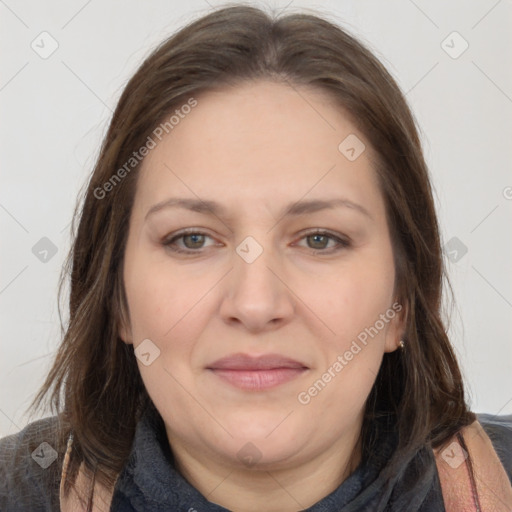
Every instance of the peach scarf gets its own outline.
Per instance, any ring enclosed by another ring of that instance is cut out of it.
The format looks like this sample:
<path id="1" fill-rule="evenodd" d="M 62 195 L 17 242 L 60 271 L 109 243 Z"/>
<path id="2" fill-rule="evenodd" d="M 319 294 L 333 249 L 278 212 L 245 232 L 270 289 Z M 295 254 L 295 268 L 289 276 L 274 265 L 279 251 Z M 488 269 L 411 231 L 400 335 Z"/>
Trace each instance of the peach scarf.
<path id="1" fill-rule="evenodd" d="M 475 422 L 462 429 L 443 450 L 434 450 L 438 472 L 440 478 L 446 512 L 512 512 L 512 485 L 488 436 L 479 422 Z M 469 466 L 473 466 L 474 480 L 470 475 Z"/>

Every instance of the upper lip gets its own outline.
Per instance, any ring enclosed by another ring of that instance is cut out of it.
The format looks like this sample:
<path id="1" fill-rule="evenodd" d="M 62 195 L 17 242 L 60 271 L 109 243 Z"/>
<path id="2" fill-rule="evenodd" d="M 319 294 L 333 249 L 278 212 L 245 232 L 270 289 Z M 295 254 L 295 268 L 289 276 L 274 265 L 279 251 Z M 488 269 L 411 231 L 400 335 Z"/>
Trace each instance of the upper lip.
<path id="1" fill-rule="evenodd" d="M 256 356 L 252 356 L 241 353 L 237 353 L 222 358 L 214 362 L 207 366 L 207 369 L 243 370 L 268 370 L 280 368 L 307 368 L 307 366 L 296 360 L 277 354 L 268 354 Z"/>

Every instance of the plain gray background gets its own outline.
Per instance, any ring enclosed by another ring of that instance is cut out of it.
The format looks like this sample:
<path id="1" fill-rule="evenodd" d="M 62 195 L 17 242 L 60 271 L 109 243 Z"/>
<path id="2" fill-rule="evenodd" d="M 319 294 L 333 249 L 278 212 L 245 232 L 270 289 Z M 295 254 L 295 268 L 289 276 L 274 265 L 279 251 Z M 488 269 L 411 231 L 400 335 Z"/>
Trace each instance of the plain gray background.
<path id="1" fill-rule="evenodd" d="M 88 178 L 109 120 L 123 86 L 152 48 L 188 21 L 224 3 L 207 0 L 190 1 L 185 7 L 178 1 L 88 0 L 32 2 L 0 0 L 0 35 L 2 47 L 0 86 L 1 124 L 1 158 L 0 219 L 1 247 L 0 299 L 1 317 L 0 358 L 0 437 L 17 431 L 31 419 L 23 413 L 45 377 L 61 337 L 57 308 L 57 287 L 60 270 L 70 244 L 70 222 L 78 191 Z M 312 9 L 328 16 L 365 42 L 396 78 L 406 95 L 421 128 L 426 158 L 432 174 L 450 278 L 453 286 L 456 305 L 452 317 L 450 333 L 468 385 L 470 406 L 477 412 L 512 414 L 512 227 L 512 143 L 512 2 L 508 0 L 450 1 L 403 0 L 273 1 L 251 3 L 291 12 Z"/>

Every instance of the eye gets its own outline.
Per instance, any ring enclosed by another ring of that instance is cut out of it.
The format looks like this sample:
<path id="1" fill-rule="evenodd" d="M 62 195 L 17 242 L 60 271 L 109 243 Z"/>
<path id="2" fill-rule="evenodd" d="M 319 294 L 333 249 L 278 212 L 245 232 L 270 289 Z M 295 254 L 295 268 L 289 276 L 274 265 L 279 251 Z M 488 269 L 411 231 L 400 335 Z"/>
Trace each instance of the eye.
<path id="1" fill-rule="evenodd" d="M 301 240 L 305 240 L 308 248 L 319 251 L 328 253 L 346 248 L 350 246 L 350 242 L 348 240 L 327 231 L 314 231 L 304 236 Z"/>
<path id="2" fill-rule="evenodd" d="M 161 242 L 163 246 L 176 253 L 200 254 L 204 248 L 214 245 L 222 245 L 216 243 L 212 237 L 200 231 L 196 231 L 191 229 L 177 233 L 170 237 L 168 237 Z M 324 253 L 326 254 L 344 249 L 350 246 L 350 241 L 340 235 L 336 235 L 326 231 L 318 230 L 305 235 L 299 240 L 307 243 L 306 247 L 318 253 Z M 303 244 L 297 243 L 296 245 L 304 247 Z M 209 244 L 205 244 L 209 240 L 213 242 Z"/>
<path id="3" fill-rule="evenodd" d="M 200 252 L 200 250 L 206 248 L 205 243 L 207 239 L 213 240 L 211 237 L 204 233 L 190 230 L 191 231 L 184 231 L 164 240 L 161 244 L 175 252 L 187 253 Z M 209 244 L 214 246 L 215 244 Z"/>

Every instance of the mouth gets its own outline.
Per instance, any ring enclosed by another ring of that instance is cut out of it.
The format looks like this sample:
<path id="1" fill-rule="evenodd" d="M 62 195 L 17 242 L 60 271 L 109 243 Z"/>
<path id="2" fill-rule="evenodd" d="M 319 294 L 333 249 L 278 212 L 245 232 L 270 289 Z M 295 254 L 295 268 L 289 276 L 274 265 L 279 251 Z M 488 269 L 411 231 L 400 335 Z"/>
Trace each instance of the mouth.
<path id="1" fill-rule="evenodd" d="M 269 389 L 286 383 L 298 377 L 310 369 L 304 364 L 298 361 L 276 354 L 271 354 L 254 357 L 244 354 L 234 354 L 227 357 L 220 359 L 205 368 L 219 378 L 233 386 L 245 390 L 257 391 Z"/>

